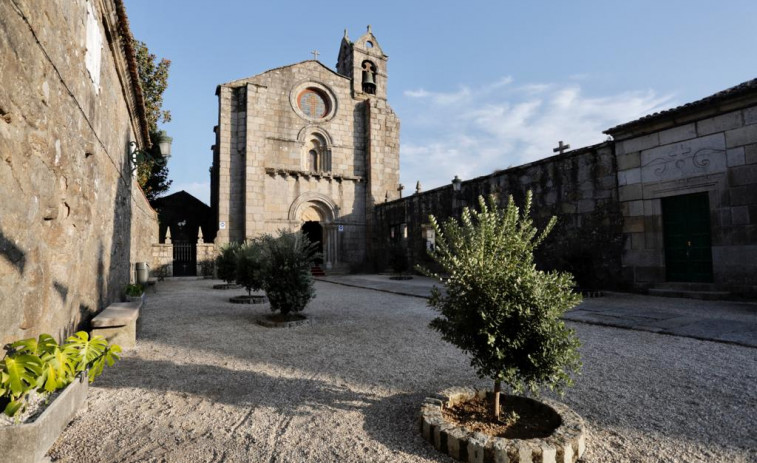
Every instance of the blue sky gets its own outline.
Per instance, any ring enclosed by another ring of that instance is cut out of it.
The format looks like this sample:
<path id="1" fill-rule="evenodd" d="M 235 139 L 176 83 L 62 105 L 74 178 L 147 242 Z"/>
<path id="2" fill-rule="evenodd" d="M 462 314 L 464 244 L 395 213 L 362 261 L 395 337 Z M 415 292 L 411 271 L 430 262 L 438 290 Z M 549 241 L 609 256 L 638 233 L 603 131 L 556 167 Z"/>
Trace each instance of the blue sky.
<path id="1" fill-rule="evenodd" d="M 163 107 L 172 111 L 173 120 L 162 127 L 175 138 L 169 168 L 174 191 L 186 190 L 208 204 L 213 126 L 217 124 L 216 85 L 311 58 L 310 50 L 318 49 L 320 61 L 334 69 L 339 45 L 345 27 L 353 40 L 363 34 L 369 23 L 388 59 L 388 100 L 401 120 L 401 181 L 409 194 L 419 179 L 424 190 L 448 183 L 456 175 L 466 179 L 549 156 L 560 139 L 576 148 L 604 141 L 603 130 L 657 111 L 693 101 L 757 76 L 757 2 L 750 0 L 529 1 L 373 1 L 357 2 L 146 0 L 124 0 L 134 36 L 145 42 L 153 53 L 173 61 Z"/>

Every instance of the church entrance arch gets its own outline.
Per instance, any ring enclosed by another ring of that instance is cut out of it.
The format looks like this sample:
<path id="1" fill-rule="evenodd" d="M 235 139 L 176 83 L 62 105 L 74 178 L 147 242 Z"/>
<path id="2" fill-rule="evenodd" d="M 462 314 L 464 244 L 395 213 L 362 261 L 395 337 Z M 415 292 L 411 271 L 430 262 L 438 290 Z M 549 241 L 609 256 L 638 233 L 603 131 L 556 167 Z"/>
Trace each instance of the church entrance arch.
<path id="1" fill-rule="evenodd" d="M 318 263 L 325 264 L 327 269 L 331 269 L 339 261 L 338 250 L 338 236 L 335 221 L 338 215 L 338 209 L 333 201 L 325 195 L 313 192 L 302 193 L 291 205 L 289 212 L 289 220 L 292 225 L 307 235 L 311 242 L 317 242 L 322 256 Z"/>

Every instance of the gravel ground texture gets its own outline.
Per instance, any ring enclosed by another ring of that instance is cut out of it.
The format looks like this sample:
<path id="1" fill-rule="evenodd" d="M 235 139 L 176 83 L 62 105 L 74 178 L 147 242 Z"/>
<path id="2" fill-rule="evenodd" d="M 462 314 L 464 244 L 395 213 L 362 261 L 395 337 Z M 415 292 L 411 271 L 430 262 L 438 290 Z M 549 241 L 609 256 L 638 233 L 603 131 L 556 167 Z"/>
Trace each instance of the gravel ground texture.
<path id="1" fill-rule="evenodd" d="M 417 413 L 424 397 L 454 385 L 490 386 L 476 377 L 465 356 L 427 326 L 435 314 L 423 299 L 317 282 L 317 296 L 306 309 L 314 323 L 290 329 L 273 329 L 255 325 L 254 318 L 269 311 L 267 305 L 240 305 L 227 302 L 238 290 L 212 290 L 212 280 L 174 280 L 160 283 L 155 294 L 151 290 L 141 316 L 137 347 L 90 386 L 87 411 L 81 411 L 48 453 L 54 462 L 453 462 L 422 440 L 417 427 Z M 582 342 L 583 372 L 561 400 L 584 417 L 589 432 L 584 462 L 757 462 L 757 350 L 746 347 L 571 322 Z"/>

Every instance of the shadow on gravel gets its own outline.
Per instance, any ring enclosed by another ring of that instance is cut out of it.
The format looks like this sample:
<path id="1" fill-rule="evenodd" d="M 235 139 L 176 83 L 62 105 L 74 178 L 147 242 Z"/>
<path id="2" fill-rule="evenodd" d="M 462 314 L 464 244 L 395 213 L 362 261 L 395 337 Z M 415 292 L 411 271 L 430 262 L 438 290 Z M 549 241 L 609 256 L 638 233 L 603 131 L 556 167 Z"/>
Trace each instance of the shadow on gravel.
<path id="1" fill-rule="evenodd" d="M 371 403 L 364 411 L 364 429 L 369 436 L 384 445 L 395 453 L 405 453 L 414 454 L 434 461 L 445 462 L 453 461 L 448 457 L 435 450 L 432 446 L 422 439 L 419 428 L 418 415 L 422 401 L 430 394 L 416 393 L 414 394 L 397 394 Z"/>
<path id="2" fill-rule="evenodd" d="M 417 413 L 426 393 L 399 394 L 382 399 L 353 391 L 318 380 L 303 378 L 283 378 L 250 371 L 239 371 L 211 365 L 183 365 L 165 361 L 150 361 L 139 358 L 123 358 L 116 367 L 110 370 L 98 380 L 97 386 L 106 389 L 118 389 L 122 387 L 133 387 L 168 393 L 176 393 L 202 397 L 212 401 L 229 405 L 254 408 L 261 407 L 275 408 L 289 416 L 305 416 L 324 408 L 360 412 L 364 417 L 364 429 L 367 434 L 396 454 L 405 453 L 418 455 L 433 461 L 446 462 L 450 459 L 437 452 L 421 438 L 418 428 Z"/>

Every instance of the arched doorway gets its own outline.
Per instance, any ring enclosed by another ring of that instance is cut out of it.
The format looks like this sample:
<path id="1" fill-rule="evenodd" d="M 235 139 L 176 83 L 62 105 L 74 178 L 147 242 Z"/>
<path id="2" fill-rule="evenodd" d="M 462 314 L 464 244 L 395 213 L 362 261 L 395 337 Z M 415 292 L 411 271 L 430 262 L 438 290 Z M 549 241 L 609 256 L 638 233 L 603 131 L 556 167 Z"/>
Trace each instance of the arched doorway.
<path id="1" fill-rule="evenodd" d="M 318 221 L 307 221 L 303 223 L 301 228 L 302 232 L 307 236 L 311 243 L 317 243 L 317 251 L 323 256 L 323 228 Z M 319 258 L 314 262 L 318 265 L 323 264 L 323 259 Z"/>

